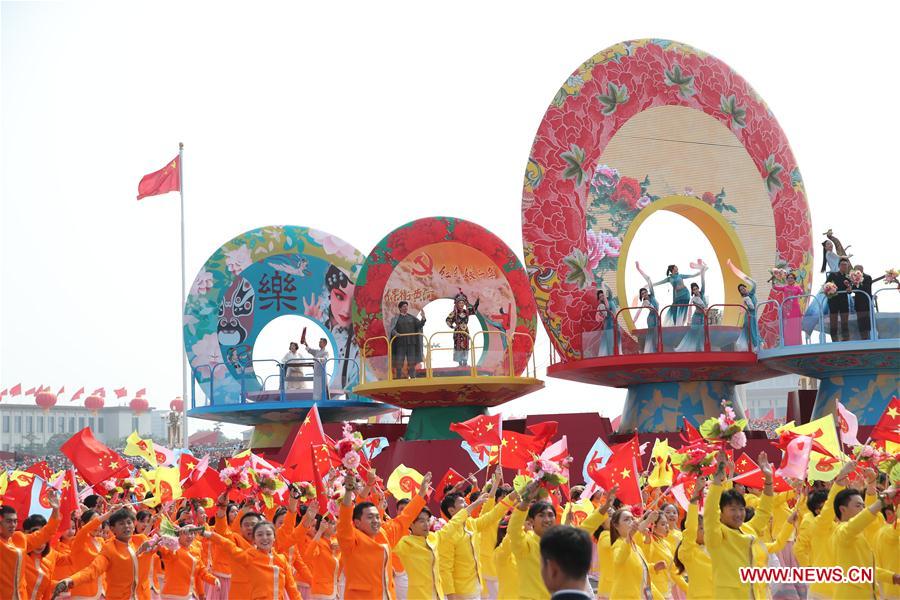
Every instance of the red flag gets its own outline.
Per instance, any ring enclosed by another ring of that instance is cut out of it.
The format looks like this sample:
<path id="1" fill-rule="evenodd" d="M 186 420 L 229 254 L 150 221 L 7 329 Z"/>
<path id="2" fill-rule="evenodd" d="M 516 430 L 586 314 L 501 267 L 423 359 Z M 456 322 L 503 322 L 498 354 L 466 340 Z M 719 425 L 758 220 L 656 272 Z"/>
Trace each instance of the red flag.
<path id="1" fill-rule="evenodd" d="M 445 494 L 445 489 L 449 486 L 453 486 L 465 479 L 463 476 L 453 469 L 451 467 L 443 476 L 438 484 L 434 487 L 435 491 L 435 499 L 438 501 L 442 500 Z"/>
<path id="2" fill-rule="evenodd" d="M 59 396 L 65 392 L 65 387 L 63 386 L 58 390 L 57 395 L 58 396 Z"/>
<path id="3" fill-rule="evenodd" d="M 891 441 L 895 443 L 900 443 L 900 400 L 895 396 L 890 401 L 886 409 L 873 429 L 870 434 L 870 439 Z"/>
<path id="4" fill-rule="evenodd" d="M 733 478 L 733 483 L 740 484 L 753 488 L 760 489 L 764 488 L 764 477 L 757 463 L 743 452 L 735 461 L 735 474 Z M 791 489 L 790 485 L 780 476 L 776 474 L 773 476 L 774 492 L 780 492 L 787 491 Z"/>
<path id="5" fill-rule="evenodd" d="M 633 438 L 628 442 L 611 446 L 612 454 L 607 461 L 605 466 L 596 473 L 597 477 L 596 483 L 609 490 L 614 484 L 619 486 L 617 497 L 627 504 L 640 504 L 642 500 L 638 480 L 640 473 L 640 459 L 637 438 Z"/>
<path id="6" fill-rule="evenodd" d="M 190 483 L 183 488 L 182 496 L 186 498 L 217 498 L 224 492 L 226 488 L 217 471 L 207 465 L 199 474 L 190 475 Z M 194 471 L 200 471 L 200 466 Z"/>
<path id="7" fill-rule="evenodd" d="M 85 389 L 83 386 L 70 398 L 70 402 L 76 401 L 83 393 L 84 393 Z"/>
<path id="8" fill-rule="evenodd" d="M 504 431 L 502 442 L 500 446 L 500 458 L 501 466 L 512 469 L 524 469 L 529 462 L 533 460 L 535 456 L 540 454 L 544 448 L 544 441 L 536 436 L 509 431 Z"/>
<path id="9" fill-rule="evenodd" d="M 704 440 L 698 430 L 688 421 L 687 417 L 683 417 L 683 428 L 680 437 L 687 445 L 696 442 Z"/>
<path id="10" fill-rule="evenodd" d="M 526 429 L 536 437 L 543 445 L 541 451 L 549 445 L 552 438 L 556 435 L 558 428 L 558 422 L 554 421 L 545 421 L 528 426 Z"/>
<path id="11" fill-rule="evenodd" d="M 501 444 L 502 427 L 501 414 L 494 415 L 479 415 L 466 421 L 459 423 L 453 423 L 448 427 L 451 431 L 455 432 L 472 446 L 473 449 L 479 446 L 496 446 Z"/>
<path id="12" fill-rule="evenodd" d="M 0 398 L 1 400 L 3 396 L 7 395 L 8 391 L 7 389 L 2 389 L 4 390 L 0 391 Z"/>
<path id="13" fill-rule="evenodd" d="M 33 464 L 24 471 L 34 474 L 49 482 L 52 476 L 52 472 L 49 466 L 46 461 L 40 461 Z"/>
<path id="14" fill-rule="evenodd" d="M 35 395 L 36 391 L 36 389 L 34 388 L 29 388 L 25 393 L 26 397 L 27 396 Z"/>
<path id="15" fill-rule="evenodd" d="M 146 388 L 142 388 L 136 392 L 136 397 L 143 397 L 146 393 Z"/>
<path id="16" fill-rule="evenodd" d="M 113 390 L 116 395 L 117 399 L 120 398 L 125 397 L 127 394 L 127 389 L 123 387 L 121 388 Z"/>
<path id="17" fill-rule="evenodd" d="M 145 197 L 158 195 L 173 191 L 180 191 L 180 156 L 177 156 L 161 169 L 157 171 L 144 176 L 139 182 L 137 199 L 139 200 Z"/>
<path id="18" fill-rule="evenodd" d="M 105 398 L 106 393 L 105 388 L 100 387 L 94 390 L 91 394 L 92 395 L 97 395 Z"/>
<path id="19" fill-rule="evenodd" d="M 185 452 L 179 456 L 179 460 L 180 480 L 183 481 L 191 477 L 199 466 L 200 460 L 190 454 Z M 207 466 L 208 464 L 208 458 L 207 460 Z"/>
<path id="20" fill-rule="evenodd" d="M 327 450 L 323 445 L 312 445 L 310 449 L 312 463 L 311 463 L 313 478 L 313 482 L 316 492 L 316 496 L 323 508 L 323 510 L 327 509 L 326 493 L 325 488 L 319 467 L 320 456 L 323 450 Z"/>
<path id="21" fill-rule="evenodd" d="M 300 426 L 294 438 L 284 461 L 284 476 L 290 481 L 311 481 L 313 477 L 312 467 L 309 461 L 309 449 L 314 445 L 327 445 L 316 405 L 314 405 Z"/>
<path id="22" fill-rule="evenodd" d="M 21 395 L 22 392 L 21 387 L 21 383 L 14 385 L 9 391 L 9 396 L 14 397 Z"/>
<path id="23" fill-rule="evenodd" d="M 89 485 L 94 486 L 114 476 L 127 477 L 129 463 L 119 454 L 94 438 L 89 428 L 85 428 L 74 435 L 61 446 L 60 450 L 73 463 L 79 474 Z"/>
<path id="24" fill-rule="evenodd" d="M 60 525 L 58 531 L 61 534 L 70 529 L 73 524 L 72 520 L 79 507 L 78 492 L 75 472 L 73 469 L 69 469 L 60 474 L 61 482 L 58 478 L 53 484 L 60 489 Z"/>

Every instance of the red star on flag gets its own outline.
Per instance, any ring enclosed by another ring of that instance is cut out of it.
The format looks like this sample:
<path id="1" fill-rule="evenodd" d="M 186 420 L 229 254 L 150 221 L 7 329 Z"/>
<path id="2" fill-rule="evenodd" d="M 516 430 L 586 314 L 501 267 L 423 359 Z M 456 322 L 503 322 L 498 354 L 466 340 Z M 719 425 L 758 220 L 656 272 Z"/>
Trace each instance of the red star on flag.
<path id="1" fill-rule="evenodd" d="M 473 450 L 479 446 L 495 446 L 501 444 L 502 428 L 501 414 L 494 415 L 479 415 L 466 421 L 459 423 L 454 423 L 450 425 L 450 430 L 455 432 L 472 446 Z"/>
<path id="2" fill-rule="evenodd" d="M 882 440 L 891 441 L 895 443 L 900 443 L 900 400 L 895 396 L 890 401 L 886 409 L 869 435 L 872 440 Z"/>

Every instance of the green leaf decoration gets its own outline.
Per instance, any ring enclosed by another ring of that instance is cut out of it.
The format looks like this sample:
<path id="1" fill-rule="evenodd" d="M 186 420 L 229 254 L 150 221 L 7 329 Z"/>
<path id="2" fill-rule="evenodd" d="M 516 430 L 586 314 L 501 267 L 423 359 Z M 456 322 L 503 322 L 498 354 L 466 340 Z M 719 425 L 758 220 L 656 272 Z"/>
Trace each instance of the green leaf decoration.
<path id="1" fill-rule="evenodd" d="M 575 283 L 581 289 L 585 289 L 593 279 L 593 277 L 588 268 L 588 257 L 582 250 L 575 248 L 571 254 L 563 259 L 564 262 L 568 268 L 568 272 L 566 278 L 566 283 Z"/>
<path id="2" fill-rule="evenodd" d="M 707 418 L 700 426 L 698 430 L 703 438 L 708 439 L 717 439 L 720 435 L 720 431 L 718 418 Z"/>
<path id="3" fill-rule="evenodd" d="M 766 180 L 766 184 L 769 192 L 772 192 L 783 187 L 783 184 L 779 176 L 784 167 L 775 161 L 774 153 L 767 158 L 764 167 L 767 173 Z"/>
<path id="4" fill-rule="evenodd" d="M 610 81 L 607 85 L 607 94 L 603 95 L 598 95 L 597 98 L 603 106 L 601 110 L 602 114 L 609 115 L 614 113 L 618 105 L 626 103 L 629 99 L 628 89 L 626 85 L 618 86 Z"/>
<path id="5" fill-rule="evenodd" d="M 746 126 L 746 110 L 738 105 L 734 94 L 727 97 L 723 95 L 720 96 L 720 108 L 723 113 L 730 116 L 733 123 L 742 128 Z"/>
<path id="6" fill-rule="evenodd" d="M 585 178 L 585 172 L 582 166 L 585 159 L 585 151 L 573 143 L 568 151 L 564 152 L 559 156 L 568 164 L 563 173 L 563 179 L 575 179 L 577 186 L 581 186 Z"/>
<path id="7" fill-rule="evenodd" d="M 515 491 L 520 495 L 522 494 L 527 486 L 531 479 L 524 475 L 516 475 L 513 481 L 513 486 Z"/>
<path id="8" fill-rule="evenodd" d="M 696 94 L 693 85 L 694 78 L 693 76 L 683 72 L 680 65 L 675 64 L 671 70 L 665 70 L 664 75 L 665 83 L 670 86 L 675 86 L 679 87 L 679 94 L 686 98 Z"/>

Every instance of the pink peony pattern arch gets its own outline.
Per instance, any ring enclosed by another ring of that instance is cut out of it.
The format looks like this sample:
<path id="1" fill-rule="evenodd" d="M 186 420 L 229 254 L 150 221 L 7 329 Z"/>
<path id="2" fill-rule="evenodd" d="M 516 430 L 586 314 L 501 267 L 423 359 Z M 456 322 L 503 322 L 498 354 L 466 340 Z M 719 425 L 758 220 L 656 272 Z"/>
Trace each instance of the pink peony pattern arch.
<path id="1" fill-rule="evenodd" d="M 609 141 L 630 118 L 647 109 L 664 106 L 682 106 L 705 112 L 730 129 L 751 158 L 768 192 L 774 217 L 776 253 L 772 266 L 786 266 L 799 273 L 799 284 L 807 291 L 811 284 L 812 262 L 811 223 L 803 181 L 786 136 L 764 102 L 745 80 L 715 57 L 682 43 L 665 40 L 647 39 L 621 42 L 589 58 L 563 84 L 547 110 L 533 142 L 525 174 L 522 209 L 525 264 L 541 317 L 556 349 L 566 361 L 581 358 L 581 333 L 594 327 L 589 318 L 596 308 L 595 287 L 570 276 L 572 265 L 565 262 L 577 248 L 587 253 L 600 240 L 599 252 L 617 261 L 620 239 L 589 238 L 586 222 L 590 180 Z M 777 313 L 768 304 L 760 317 L 760 335 L 770 344 L 778 337 Z M 779 292 L 771 291 L 770 299 L 780 299 Z M 639 211 L 643 206 L 637 202 L 631 208 Z"/>

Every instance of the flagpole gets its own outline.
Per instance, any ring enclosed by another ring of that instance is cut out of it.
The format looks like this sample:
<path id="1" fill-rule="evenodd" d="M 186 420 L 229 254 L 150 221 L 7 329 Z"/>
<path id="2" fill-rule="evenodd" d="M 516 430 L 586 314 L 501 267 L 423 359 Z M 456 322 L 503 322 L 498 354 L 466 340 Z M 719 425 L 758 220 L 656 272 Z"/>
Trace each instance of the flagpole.
<path id="1" fill-rule="evenodd" d="M 180 227 L 181 249 L 181 295 L 179 305 L 179 330 L 182 334 L 179 338 L 179 345 L 182 358 L 182 369 L 181 373 L 182 385 L 182 443 L 184 450 L 188 450 L 189 444 L 189 437 L 187 411 L 188 392 L 187 375 L 188 370 L 187 357 L 183 342 L 183 321 L 182 317 L 184 304 L 186 297 L 185 270 L 185 228 L 183 182 L 183 143 L 179 142 L 179 167 L 178 171 L 180 200 Z"/>

